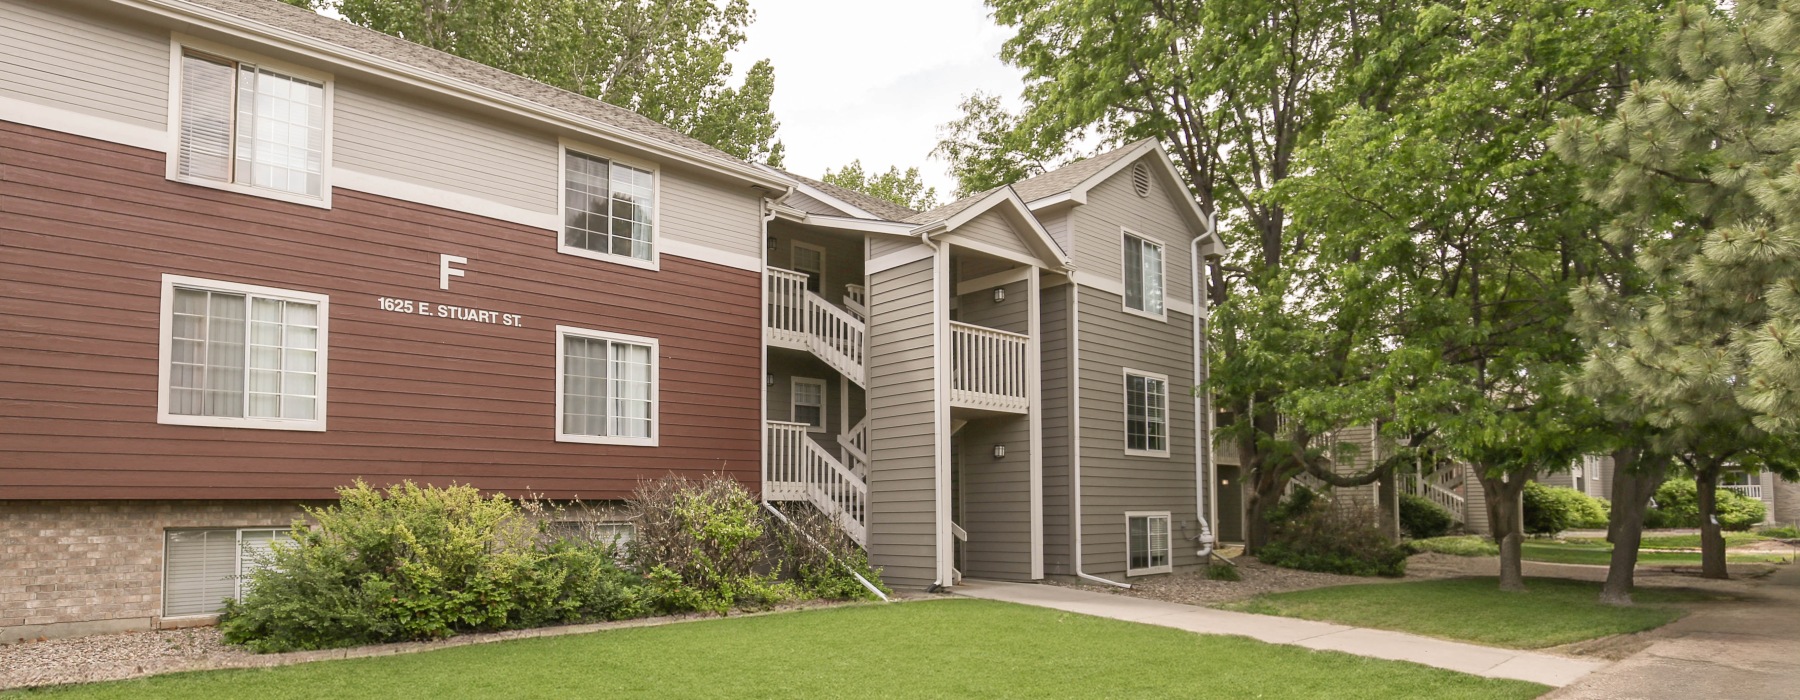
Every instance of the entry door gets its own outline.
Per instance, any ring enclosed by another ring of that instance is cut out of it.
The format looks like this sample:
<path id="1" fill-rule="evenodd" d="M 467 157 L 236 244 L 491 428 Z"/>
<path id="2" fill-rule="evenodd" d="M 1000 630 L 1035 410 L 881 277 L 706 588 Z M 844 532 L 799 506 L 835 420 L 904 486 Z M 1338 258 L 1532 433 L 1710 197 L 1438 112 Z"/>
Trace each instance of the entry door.
<path id="1" fill-rule="evenodd" d="M 1220 464 L 1217 468 L 1218 476 L 1215 486 L 1218 496 L 1218 522 L 1214 523 L 1217 542 L 1244 542 L 1243 517 L 1243 488 L 1240 476 L 1240 466 Z"/>

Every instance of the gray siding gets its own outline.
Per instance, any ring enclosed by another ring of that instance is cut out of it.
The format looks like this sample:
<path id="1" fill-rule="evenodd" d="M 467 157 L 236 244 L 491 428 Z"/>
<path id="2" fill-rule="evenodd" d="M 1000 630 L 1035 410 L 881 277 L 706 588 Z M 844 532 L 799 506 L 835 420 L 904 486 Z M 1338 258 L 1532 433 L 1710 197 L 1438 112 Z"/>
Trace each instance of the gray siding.
<path id="1" fill-rule="evenodd" d="M 1465 480 L 1461 491 L 1465 498 L 1465 529 L 1472 533 L 1486 535 L 1491 533 L 1487 508 L 1485 492 L 1473 467 L 1465 464 L 1455 466 L 1465 472 Z"/>
<path id="2" fill-rule="evenodd" d="M 877 235 L 870 237 L 868 255 L 871 260 L 914 247 L 923 247 L 924 244 L 914 237 L 906 237 Z"/>
<path id="3" fill-rule="evenodd" d="M 821 296 L 831 303 L 842 307 L 847 284 L 865 285 L 862 238 L 852 235 L 831 235 L 808 230 L 784 221 L 777 220 L 770 223 L 769 236 L 775 240 L 774 250 L 768 252 L 768 264 L 773 267 L 792 270 L 793 243 L 797 241 L 824 248 L 826 253 Z"/>
<path id="4" fill-rule="evenodd" d="M 1373 466 L 1375 430 L 1370 426 L 1364 425 L 1340 429 L 1336 432 L 1335 441 L 1340 446 L 1347 444 L 1353 446 L 1348 454 L 1333 450 L 1333 472 L 1342 476 L 1352 476 L 1367 473 Z M 1335 506 L 1349 512 L 1366 514 L 1373 518 L 1379 506 L 1379 486 L 1374 484 L 1357 487 L 1333 487 L 1330 495 Z"/>
<path id="5" fill-rule="evenodd" d="M 847 214 L 820 200 L 796 190 L 787 196 L 783 204 L 809 213 L 832 216 L 846 216 Z"/>
<path id="6" fill-rule="evenodd" d="M 1016 333 L 1029 333 L 1029 317 L 1028 280 L 1021 280 L 1001 286 L 1005 293 L 1005 300 L 998 304 L 993 301 L 993 287 L 969 292 L 960 296 L 958 303 L 958 320 L 971 324 Z"/>
<path id="7" fill-rule="evenodd" d="M 987 245 L 1034 259 L 1038 257 L 1036 253 L 1024 243 L 1021 236 L 1036 235 L 1028 231 L 1018 231 L 1012 223 L 998 210 L 990 210 L 977 216 L 951 232 L 946 238 L 953 241 L 958 238 L 979 242 Z"/>
<path id="8" fill-rule="evenodd" d="M 1076 208 L 1071 215 L 1075 230 L 1074 263 L 1083 275 L 1095 275 L 1122 283 L 1122 227 L 1130 229 L 1134 234 L 1162 244 L 1165 264 L 1165 298 L 1190 304 L 1190 240 L 1201 232 L 1191 229 L 1176 207 L 1187 206 L 1174 197 L 1185 196 L 1185 189 L 1176 190 L 1159 167 L 1152 168 L 1154 185 L 1148 198 L 1140 197 L 1133 191 L 1130 180 L 1131 168 L 1127 168 L 1090 190 L 1087 204 Z"/>
<path id="9" fill-rule="evenodd" d="M 872 563 L 884 570 L 883 576 L 894 585 L 913 587 L 928 585 L 936 579 L 936 539 L 937 463 L 940 427 L 937 417 L 935 325 L 935 259 L 928 258 L 870 275 L 872 325 L 870 329 L 869 389 L 871 466 L 869 475 L 870 501 L 868 549 Z"/>
<path id="10" fill-rule="evenodd" d="M 819 442 L 835 454 L 838 450 L 837 438 L 847 426 L 843 425 L 840 411 L 844 400 L 839 374 L 829 366 L 808 354 L 795 351 L 775 350 L 770 353 L 768 371 L 775 381 L 767 387 L 767 415 L 769 420 L 792 422 L 792 378 L 820 379 L 826 384 L 825 432 L 812 434 Z M 859 409 L 852 411 L 852 422 L 863 412 Z"/>
<path id="11" fill-rule="evenodd" d="M 556 214 L 561 176 L 557 140 L 545 134 L 531 134 L 439 105 L 412 100 L 399 101 L 377 88 L 340 79 L 335 86 L 332 144 L 333 165 L 395 180 L 496 202 L 539 213 Z"/>
<path id="12" fill-rule="evenodd" d="M 969 535 L 963 549 L 964 577 L 1030 581 L 1031 567 L 1030 495 L 1030 432 L 1028 416 L 1004 416 L 971 421 L 957 434 L 961 451 L 958 497 L 962 505 L 959 523 Z M 996 460 L 993 456 L 993 446 L 1006 445 L 1006 457 Z"/>
<path id="13" fill-rule="evenodd" d="M 122 24 L 114 20 L 92 16 L 55 4 L 6 0 L 0 3 L 0 95 L 154 129 L 166 129 L 169 87 L 170 34 Z"/>
<path id="14" fill-rule="evenodd" d="M 1043 478 L 1045 573 L 1049 575 L 1073 575 L 1071 513 L 1071 492 L 1069 488 L 1070 460 L 1073 436 L 1071 429 L 1070 392 L 1072 369 L 1069 356 L 1069 310 L 1072 285 L 1064 284 L 1043 290 L 1041 310 L 1042 398 L 1039 408 L 1043 423 Z"/>
<path id="15" fill-rule="evenodd" d="M 761 196 L 747 185 L 732 186 L 687 170 L 675 170 L 665 167 L 661 172 L 659 216 L 660 234 L 664 239 L 687 243 L 758 259 L 764 246 L 761 221 Z"/>
<path id="16" fill-rule="evenodd" d="M 1070 218 L 1068 209 L 1063 209 L 1058 211 L 1038 214 L 1037 217 L 1042 225 L 1061 249 L 1066 252 L 1072 250 L 1069 238 L 1070 227 L 1069 222 Z"/>
<path id="17" fill-rule="evenodd" d="M 1773 497 L 1773 506 L 1770 510 L 1770 519 L 1778 523 L 1792 525 L 1800 524 L 1800 483 L 1790 481 L 1776 477 L 1771 490 Z"/>
<path id="18" fill-rule="evenodd" d="M 1170 511 L 1173 536 L 1173 565 L 1180 567 L 1198 563 L 1192 538 L 1199 535 L 1196 519 L 1191 337 L 1190 317 L 1171 312 L 1167 323 L 1124 313 L 1119 296 L 1083 287 L 1080 291 L 1080 414 L 1083 563 L 1087 573 L 1116 578 L 1126 575 L 1126 511 Z M 1169 376 L 1170 454 L 1169 458 L 1125 455 L 1123 367 Z"/>

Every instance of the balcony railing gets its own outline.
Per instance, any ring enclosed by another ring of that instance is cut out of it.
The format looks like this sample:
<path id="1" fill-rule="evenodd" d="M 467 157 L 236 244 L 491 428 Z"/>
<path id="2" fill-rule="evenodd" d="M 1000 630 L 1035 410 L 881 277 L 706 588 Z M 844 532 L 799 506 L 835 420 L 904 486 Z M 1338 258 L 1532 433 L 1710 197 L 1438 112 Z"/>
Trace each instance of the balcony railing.
<path id="1" fill-rule="evenodd" d="M 765 334 L 771 344 L 808 351 L 859 385 L 865 383 L 865 325 L 863 321 L 834 306 L 806 287 L 809 278 L 806 274 L 772 267 L 766 269 L 765 276 L 768 294 L 768 326 Z"/>
<path id="2" fill-rule="evenodd" d="M 1720 487 L 1738 492 L 1741 495 L 1754 499 L 1761 500 L 1763 495 L 1762 486 L 1759 484 L 1721 484 Z"/>
<path id="3" fill-rule="evenodd" d="M 1013 413 L 1024 413 L 1029 410 L 1028 371 L 1029 336 L 958 322 L 951 322 L 952 406 Z"/>

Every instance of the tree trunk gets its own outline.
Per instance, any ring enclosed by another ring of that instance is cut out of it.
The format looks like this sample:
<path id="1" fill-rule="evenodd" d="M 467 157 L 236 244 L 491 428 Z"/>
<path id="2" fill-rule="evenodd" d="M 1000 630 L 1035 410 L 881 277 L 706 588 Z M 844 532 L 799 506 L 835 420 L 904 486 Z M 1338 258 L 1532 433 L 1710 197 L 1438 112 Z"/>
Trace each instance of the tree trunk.
<path id="1" fill-rule="evenodd" d="M 1717 579 L 1729 579 L 1724 539 L 1716 515 L 1717 497 L 1717 485 L 1720 468 L 1718 464 L 1710 464 L 1696 471 L 1697 501 L 1699 514 L 1702 555 L 1702 578 Z"/>
<path id="2" fill-rule="evenodd" d="M 1644 520 L 1650 499 L 1663 479 L 1669 461 L 1666 456 L 1644 456 L 1637 447 L 1616 450 L 1613 455 L 1615 465 L 1608 541 L 1614 544 L 1608 575 L 1600 593 L 1599 602 L 1606 605 L 1627 606 L 1633 605 L 1632 594 Z"/>
<path id="3" fill-rule="evenodd" d="M 1486 497 L 1492 538 L 1500 547 L 1499 588 L 1504 591 L 1526 591 L 1522 567 L 1522 545 L 1524 538 L 1522 503 L 1523 486 L 1530 475 L 1517 473 L 1506 475 L 1504 480 L 1497 476 L 1491 476 L 1484 465 L 1474 465 Z"/>
<path id="4" fill-rule="evenodd" d="M 1402 536 L 1399 518 L 1399 499 L 1398 480 L 1394 475 L 1390 475 L 1378 482 L 1377 491 L 1382 530 L 1391 542 L 1399 542 Z"/>
<path id="5" fill-rule="evenodd" d="M 1272 535 L 1273 526 L 1268 517 L 1269 511 L 1279 503 L 1284 489 L 1283 481 L 1274 476 L 1274 468 L 1264 465 L 1250 475 L 1250 488 L 1247 493 L 1245 532 L 1246 553 L 1255 554 L 1268 543 Z"/>

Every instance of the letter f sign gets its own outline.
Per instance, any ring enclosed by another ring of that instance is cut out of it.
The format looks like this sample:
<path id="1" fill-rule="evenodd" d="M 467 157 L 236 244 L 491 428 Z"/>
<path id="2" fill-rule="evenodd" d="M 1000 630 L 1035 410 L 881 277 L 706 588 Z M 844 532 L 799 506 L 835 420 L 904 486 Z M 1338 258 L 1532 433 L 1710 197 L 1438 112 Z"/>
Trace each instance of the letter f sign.
<path id="1" fill-rule="evenodd" d="M 461 277 L 465 275 L 465 270 L 453 268 L 452 265 L 463 265 L 468 263 L 467 258 L 446 254 L 440 254 L 440 290 L 448 290 L 450 277 Z"/>

